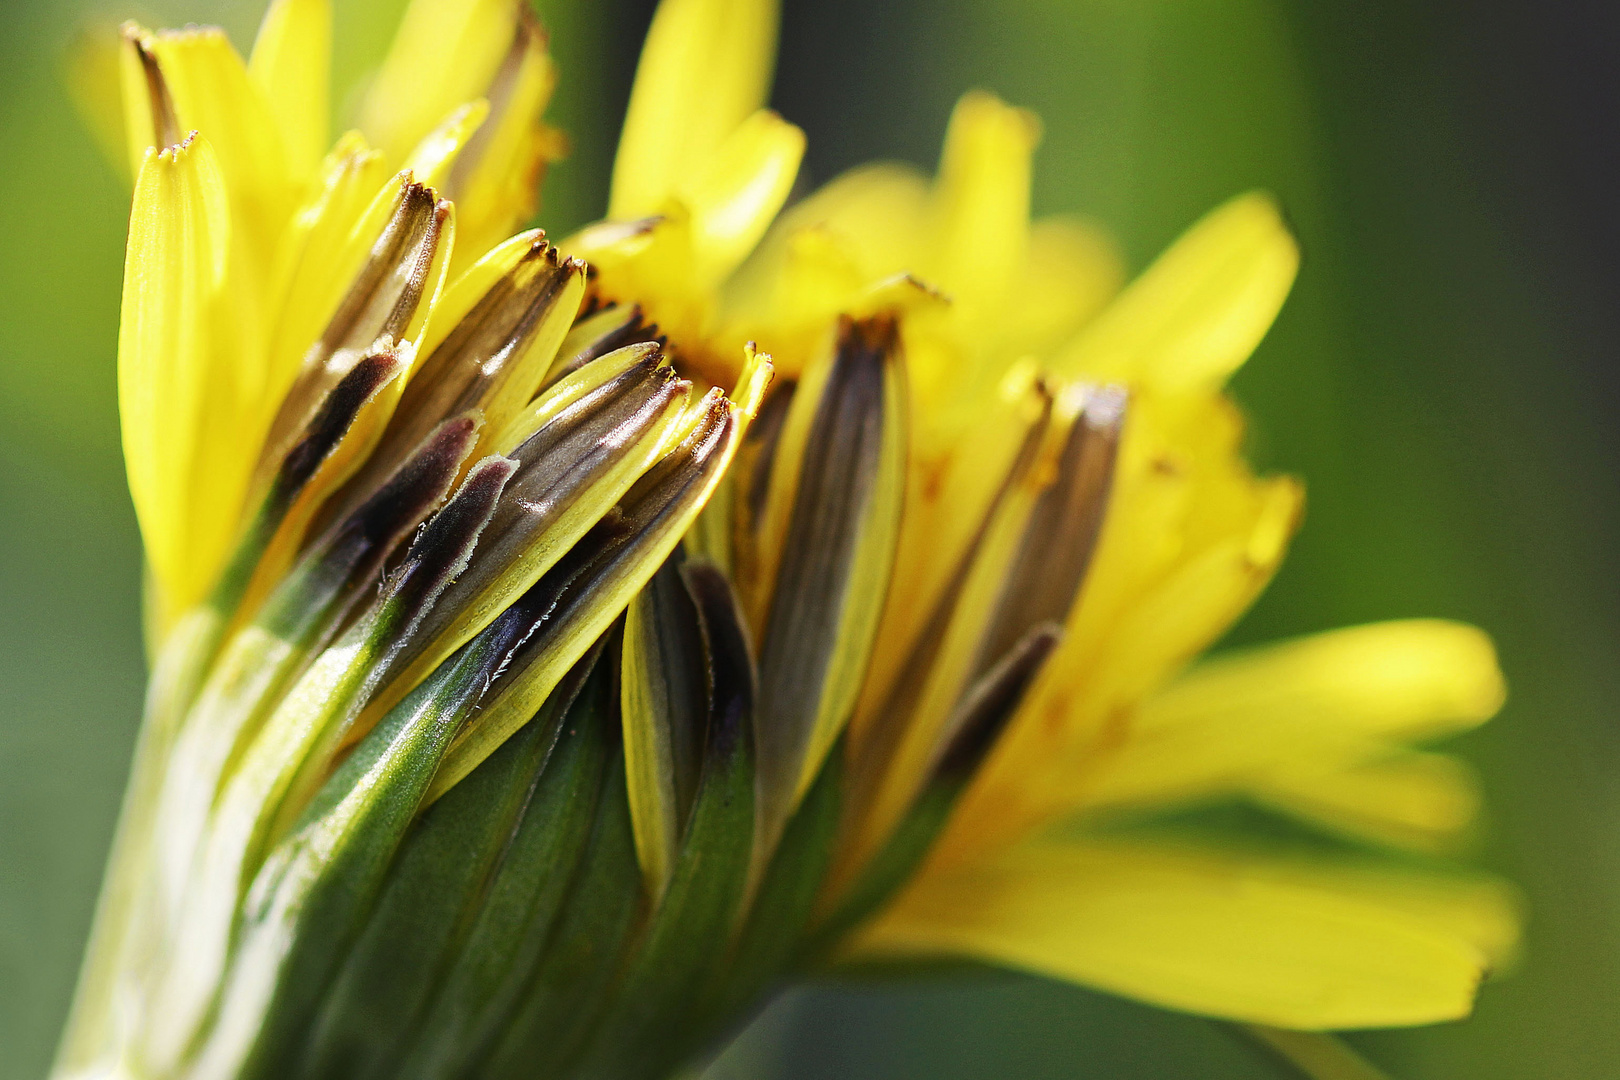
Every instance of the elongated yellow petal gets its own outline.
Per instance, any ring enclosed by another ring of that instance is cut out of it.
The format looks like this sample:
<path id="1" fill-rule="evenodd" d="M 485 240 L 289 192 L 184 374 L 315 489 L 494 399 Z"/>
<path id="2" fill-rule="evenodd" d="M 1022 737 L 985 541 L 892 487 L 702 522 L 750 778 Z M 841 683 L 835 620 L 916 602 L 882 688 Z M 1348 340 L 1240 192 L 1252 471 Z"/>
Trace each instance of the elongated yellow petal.
<path id="1" fill-rule="evenodd" d="M 655 15 L 643 49 L 616 157 L 608 217 L 623 220 L 659 212 L 666 198 L 684 182 L 701 173 L 736 127 L 766 102 L 774 66 L 778 16 L 776 0 L 663 0 Z"/>
<path id="2" fill-rule="evenodd" d="M 299 192 L 278 125 L 242 59 L 221 30 L 215 27 L 193 27 L 182 30 L 159 32 L 150 44 L 162 67 L 182 130 L 199 129 L 215 146 L 236 217 L 236 225 L 252 263 L 268 268 L 280 233 L 294 209 Z"/>
<path id="3" fill-rule="evenodd" d="M 719 147 L 696 183 L 681 183 L 677 189 L 692 212 L 692 238 L 698 274 L 716 279 L 731 272 L 759 241 L 785 201 L 796 176 L 805 145 L 804 132 L 769 110 L 758 110 L 736 128 Z"/>
<path id="4" fill-rule="evenodd" d="M 627 788 L 638 859 L 652 896 L 661 896 L 677 859 L 684 821 L 695 793 L 707 712 L 705 677 L 706 663 L 697 613 L 675 559 L 670 560 L 632 601 L 625 616 L 621 674 L 621 696 Z"/>
<path id="5" fill-rule="evenodd" d="M 511 0 L 411 0 L 389 52 L 360 109 L 360 129 L 396 165 L 454 109 L 485 95 L 510 46 L 519 16 L 519 4 Z"/>
<path id="6" fill-rule="evenodd" d="M 1307 763 L 1285 764 L 1244 786 L 1255 798 L 1279 810 L 1320 823 L 1343 834 L 1423 851 L 1443 851 L 1472 824 L 1482 803 L 1478 780 L 1468 764 L 1444 754 L 1404 751 L 1370 762 L 1347 765 L 1338 761 L 1315 769 Z"/>
<path id="7" fill-rule="evenodd" d="M 1179 726 L 1259 724 L 1285 717 L 1311 716 L 1317 725 L 1376 738 L 1397 739 L 1426 738 L 1479 724 L 1502 706 L 1506 690 L 1489 637 L 1472 626 L 1440 620 L 1402 620 L 1336 630 L 1209 661 L 1188 673 L 1145 707 L 1138 725 L 1145 732 Z"/>
<path id="8" fill-rule="evenodd" d="M 393 371 L 379 389 L 368 397 L 339 443 L 331 451 L 294 500 L 274 536 L 270 540 L 241 602 L 238 619 L 254 614 L 260 604 L 293 564 L 307 536 L 309 528 L 326 499 L 341 487 L 361 466 L 380 440 L 402 396 L 406 366 L 403 360 L 391 356 Z"/>
<path id="9" fill-rule="evenodd" d="M 207 592 L 233 538 L 245 485 L 229 476 L 219 460 L 237 401 L 230 368 L 217 363 L 231 228 L 223 180 L 209 142 L 195 135 L 179 146 L 148 152 L 137 179 L 126 260 L 119 349 L 119 387 L 125 461 L 149 562 L 157 581 L 164 624 Z"/>
<path id="10" fill-rule="evenodd" d="M 484 99 L 478 98 L 457 107 L 438 125 L 426 134 L 406 157 L 404 168 L 412 173 L 420 182 L 437 188 L 444 186 L 460 156 L 489 114 L 489 103 Z"/>
<path id="11" fill-rule="evenodd" d="M 284 236 L 272 280 L 273 335 L 267 357 L 265 401 L 266 425 L 295 377 L 311 343 L 318 340 L 348 289 L 365 250 L 353 238 L 362 219 L 391 176 L 380 152 L 369 147 L 357 131 L 342 137 L 323 163 L 318 184 Z"/>
<path id="12" fill-rule="evenodd" d="M 687 411 L 688 382 L 669 383 L 665 375 L 644 384 L 628 385 L 617 379 L 658 359 L 656 346 L 632 346 L 586 366 L 554 385 L 497 439 L 495 444 L 526 464 L 484 541 L 484 564 L 454 582 L 444 604 L 431 613 L 422 630 L 422 650 L 404 660 L 402 672 L 370 707 L 356 728 L 363 733 L 455 650 L 474 637 L 540 581 L 683 435 L 689 435 L 696 423 Z M 600 396 L 590 392 L 604 386 L 633 393 L 639 406 L 629 417 L 615 415 L 617 429 L 601 442 L 608 453 L 589 456 L 566 439 L 531 441 L 549 423 L 564 428 L 577 412 L 601 406 Z M 548 459 L 547 452 L 561 444 L 567 469 Z M 570 659 L 554 672 L 558 677 L 574 662 Z M 624 595 L 626 604 L 640 584 Z M 485 752 L 506 738 L 503 733 Z"/>
<path id="13" fill-rule="evenodd" d="M 755 849 L 768 853 L 854 711 L 879 627 L 894 561 L 904 493 L 907 431 L 905 370 L 895 315 L 883 314 L 866 321 L 843 320 L 828 353 L 794 393 L 777 452 L 759 545 L 759 564 L 767 570 L 750 599 L 762 633 L 757 734 L 760 816 Z"/>
<path id="14" fill-rule="evenodd" d="M 447 273 L 454 232 L 453 207 L 403 172 L 378 191 L 350 231 L 334 249 L 330 266 L 312 267 L 313 282 L 332 288 L 338 299 L 318 337 L 309 343 L 288 393 L 280 401 L 260 458 L 257 487 L 268 482 L 268 472 L 284 455 L 326 395 L 368 351 L 399 346 L 408 365 L 415 360 L 415 346 L 424 334 L 430 311 L 438 299 Z"/>
<path id="15" fill-rule="evenodd" d="M 1085 586 L 1067 625 L 1067 635 L 956 814 L 943 843 L 961 857 L 1016 837 L 1039 822 L 1087 805 L 1092 785 L 1124 742 L 1131 709 L 1213 641 L 1248 607 L 1274 574 L 1301 513 L 1302 489 L 1289 479 L 1254 480 L 1225 448 L 1241 433 L 1223 408 L 1170 417 L 1148 395 L 1134 398 L 1107 519 Z"/>
<path id="16" fill-rule="evenodd" d="M 472 143 L 453 166 L 443 191 L 458 207 L 458 265 L 471 262 L 530 219 L 534 212 L 545 165 L 564 151 L 562 136 L 540 122 L 555 87 L 556 71 L 549 54 L 545 33 L 525 7 L 517 23 L 511 46 L 484 94 L 491 110 Z"/>
<path id="17" fill-rule="evenodd" d="M 1004 300 L 1006 308 L 998 328 L 1009 353 L 1047 354 L 1070 338 L 1113 299 L 1125 280 L 1124 260 L 1116 242 L 1099 225 L 1081 218 L 1057 216 L 1041 219 L 1031 226 L 1026 261 L 1015 272 L 1013 283 Z"/>
<path id="18" fill-rule="evenodd" d="M 935 192 L 939 250 L 934 272 L 939 284 L 982 316 L 986 306 L 998 304 L 1028 252 L 1031 158 L 1042 133 L 1039 120 L 1029 111 L 1010 107 L 991 94 L 975 90 L 959 100 L 950 121 Z"/>
<path id="19" fill-rule="evenodd" d="M 512 237 L 485 253 L 463 272 L 453 277 L 440 300 L 433 322 L 418 345 L 420 354 L 425 358 L 433 353 L 498 282 L 531 255 L 534 244 L 545 236 L 542 230 L 531 230 Z"/>
<path id="20" fill-rule="evenodd" d="M 138 177 L 148 149 L 166 147 L 179 142 L 184 136 L 175 108 L 173 97 L 155 51 L 153 35 L 137 24 L 125 23 L 122 28 L 118 70 L 123 109 L 123 130 L 131 177 Z"/>
<path id="21" fill-rule="evenodd" d="M 331 40 L 331 0 L 273 0 L 266 12 L 253 47 L 248 70 L 279 129 L 289 166 L 294 176 L 309 176 L 318 165 L 328 146 Z"/>
<path id="22" fill-rule="evenodd" d="M 1478 724 L 1498 711 L 1505 691 L 1489 639 L 1474 627 L 1434 620 L 1411 620 L 1338 630 L 1206 663 L 1189 673 L 1141 707 L 1126 743 L 1100 776 L 1091 798 L 1102 804 L 1181 797 L 1237 787 L 1296 761 L 1308 772 L 1319 771 L 1318 762 L 1353 764 L 1357 758 L 1376 755 L 1391 742 L 1430 737 Z"/>
<path id="23" fill-rule="evenodd" d="M 637 514 L 635 503 L 649 499 L 663 508 L 627 544 L 625 534 L 600 546 L 604 576 L 587 584 L 585 600 L 572 612 L 535 635 L 534 655 L 487 708 L 464 727 L 447 753 L 424 800 L 431 802 L 467 775 L 527 721 L 565 673 L 619 615 L 669 555 L 718 485 L 751 418 L 745 403 L 757 400 L 757 393 L 770 378 L 769 359 L 762 356 L 748 360 L 735 401 L 729 401 L 717 387 L 687 410 L 677 444 L 629 494 L 622 509 Z M 685 473 L 680 492 L 671 498 L 657 489 L 660 480 Z"/>
<path id="24" fill-rule="evenodd" d="M 1198 222 L 1117 298 L 1055 361 L 1058 370 L 1069 374 L 1150 386 L 1168 393 L 1217 389 L 1250 355 L 1272 323 L 1291 287 L 1299 262 L 1298 247 L 1270 196 L 1250 193 L 1230 201 Z"/>
<path id="25" fill-rule="evenodd" d="M 94 23 L 79 31 L 62 57 L 64 81 L 76 111 L 104 155 L 127 183 L 133 181 L 123 106 L 122 73 L 123 54 L 130 51 L 114 25 Z"/>
<path id="26" fill-rule="evenodd" d="M 1478 981 L 1516 938 L 1514 903 L 1502 888 L 1489 882 L 1432 878 L 1398 872 L 1168 847 L 1152 842 L 1050 842 L 1032 844 L 985 867 L 919 879 L 861 941 L 862 952 L 891 955 L 955 953 L 1072 980 L 1172 1008 L 1289 1028 L 1322 1029 L 1413 1025 L 1455 1019 L 1469 1013 Z"/>

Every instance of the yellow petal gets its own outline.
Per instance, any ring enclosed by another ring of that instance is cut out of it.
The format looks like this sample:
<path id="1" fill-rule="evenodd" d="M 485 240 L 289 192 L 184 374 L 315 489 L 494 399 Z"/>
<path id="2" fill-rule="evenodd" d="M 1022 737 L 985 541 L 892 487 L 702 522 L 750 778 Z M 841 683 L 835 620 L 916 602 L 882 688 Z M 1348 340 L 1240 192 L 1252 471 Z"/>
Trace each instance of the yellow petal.
<path id="1" fill-rule="evenodd" d="M 330 262 L 310 266 L 309 295 L 313 306 L 300 316 L 311 317 L 316 309 L 327 308 L 319 333 L 309 342 L 287 393 L 281 398 L 264 444 L 255 485 L 262 491 L 283 454 L 290 450 L 328 392 L 370 351 L 399 346 L 407 363 L 413 363 L 431 312 L 442 290 L 454 237 L 454 208 L 405 172 L 391 179 L 374 195 L 349 232 L 330 249 Z"/>
<path id="2" fill-rule="evenodd" d="M 714 154 L 742 121 L 762 106 L 767 98 L 774 66 L 778 15 L 776 0 L 663 0 L 654 16 L 639 63 L 614 166 L 609 218 L 624 220 L 659 212 L 668 196 L 685 181 L 704 172 Z"/>
<path id="3" fill-rule="evenodd" d="M 163 625 L 206 594 L 234 536 L 246 480 L 231 474 L 239 456 L 228 452 L 238 401 L 232 367 L 216 362 L 230 240 L 230 224 L 223 179 L 208 141 L 194 135 L 178 147 L 148 151 L 136 182 L 126 260 L 119 346 L 119 394 L 126 468 L 150 564 L 157 582 Z"/>
<path id="4" fill-rule="evenodd" d="M 242 59 L 221 30 L 214 27 L 193 27 L 182 30 L 159 32 L 150 44 L 162 67 L 182 130 L 200 129 L 214 146 L 225 178 L 242 243 L 255 264 L 267 268 L 274 255 L 277 240 L 301 193 L 289 163 L 279 126 Z"/>
<path id="5" fill-rule="evenodd" d="M 1416 1025 L 1458 1018 L 1470 1012 L 1478 981 L 1517 937 L 1515 905 L 1502 888 L 1489 882 L 1445 879 L 1363 867 L 1173 847 L 1153 842 L 1049 842 L 1029 845 L 987 866 L 919 878 L 857 945 L 867 955 L 959 954 L 1091 985 L 1158 1005 L 1228 1019 L 1306 1030 Z"/>
<path id="6" fill-rule="evenodd" d="M 861 167 L 844 174 L 784 212 L 755 252 L 726 286 L 727 321 L 737 339 L 754 339 L 771 349 L 780 370 L 795 377 L 814 356 L 833 317 L 846 310 L 851 300 L 872 282 L 917 269 L 918 238 L 926 235 L 927 183 L 913 168 L 880 163 Z"/>
<path id="7" fill-rule="evenodd" d="M 1167 393 L 1213 389 L 1220 386 L 1249 356 L 1270 327 L 1290 289 L 1299 263 L 1298 247 L 1270 196 L 1250 193 L 1229 201 L 1200 220 L 1117 298 L 1114 303 L 1071 344 L 1056 361 L 1059 370 L 1074 375 L 1153 387 Z"/>
<path id="8" fill-rule="evenodd" d="M 1087 322 L 1096 316 L 1115 297 L 1124 281 L 1124 259 L 1114 239 L 1097 224 L 1073 217 L 1051 217 L 1035 222 L 1030 231 L 1027 255 L 1005 300 L 1006 307 L 998 329 L 1003 340 L 1001 347 L 1010 353 L 1044 355 L 1071 338 Z"/>
<path id="9" fill-rule="evenodd" d="M 1224 632 L 1251 603 L 1274 574 L 1299 517 L 1303 494 L 1298 484 L 1286 478 L 1254 480 L 1227 446 L 1237 430 L 1226 425 L 1224 409 L 1199 412 L 1196 426 L 1183 417 L 1173 438 L 1154 431 L 1167 417 L 1155 414 L 1151 394 L 1133 398 L 1107 520 L 1085 583 L 1067 625 L 1067 635 L 960 806 L 943 843 L 958 858 L 1017 837 L 1040 822 L 1087 805 L 1093 786 L 1126 741 L 1131 710 Z M 1143 777 L 1156 777 L 1153 759 L 1144 757 Z"/>
<path id="10" fill-rule="evenodd" d="M 1337 760 L 1325 767 L 1312 768 L 1308 764 L 1286 765 L 1272 770 L 1244 787 L 1255 797 L 1269 806 L 1316 822 L 1343 834 L 1421 851 L 1442 852 L 1473 823 L 1482 803 L 1478 779 L 1468 764 L 1443 754 L 1402 750 L 1378 760 L 1346 766 Z"/>
<path id="11" fill-rule="evenodd" d="M 764 108 L 751 115 L 719 145 L 696 181 L 678 184 L 679 195 L 691 210 L 694 253 L 699 279 L 716 280 L 730 273 L 759 241 L 785 201 L 796 176 L 805 145 L 804 132 Z"/>
<path id="12" fill-rule="evenodd" d="M 328 144 L 331 43 L 331 0 L 273 0 L 262 21 L 247 68 L 279 129 L 290 168 L 296 177 L 309 176 L 320 162 Z"/>
<path id="13" fill-rule="evenodd" d="M 184 137 L 171 92 L 155 51 L 153 34 L 131 21 L 122 26 L 119 59 L 119 83 L 122 97 L 123 115 L 122 127 L 132 177 L 138 176 L 148 149 L 165 147 L 177 143 Z"/>
<path id="14" fill-rule="evenodd" d="M 716 350 L 709 339 L 714 319 L 715 291 L 697 286 L 693 279 L 692 215 L 683 203 L 671 200 L 661 215 L 631 223 L 611 222 L 590 226 L 558 245 L 567 254 L 586 260 L 597 272 L 593 291 L 601 301 L 640 305 L 650 321 L 669 337 L 684 368 L 719 385 L 736 372 L 737 354 L 723 341 Z"/>
<path id="15" fill-rule="evenodd" d="M 769 360 L 762 355 L 748 359 L 734 401 L 717 388 L 689 407 L 664 464 L 691 461 L 695 478 L 654 524 L 636 534 L 633 547 L 640 556 L 611 576 L 583 608 L 579 630 L 550 640 L 526 669 L 510 679 L 504 691 L 457 734 L 423 802 L 429 804 L 469 773 L 529 719 L 566 672 L 609 627 L 678 544 L 726 471 L 751 418 L 745 403 L 756 403 L 771 375 Z"/>
<path id="16" fill-rule="evenodd" d="M 1055 473 L 1063 440 L 1052 437 L 1054 429 L 1066 435 L 1068 424 L 1053 424 L 1049 408 L 1039 410 L 1022 439 L 1018 454 L 984 520 L 952 572 L 947 591 L 933 604 L 905 604 L 912 592 L 892 585 L 861 699 L 851 725 L 846 802 L 858 823 L 847 862 L 860 863 L 888 836 L 924 784 L 945 728 L 976 670 L 997 658 L 982 655 L 983 643 L 1035 504 Z"/>
<path id="17" fill-rule="evenodd" d="M 392 191 L 391 174 L 380 152 L 370 148 L 356 131 L 342 136 L 321 167 L 318 183 L 284 235 L 271 281 L 273 337 L 268 352 L 265 399 L 266 425 L 294 378 L 311 343 L 319 339 L 350 284 L 365 250 L 353 240 L 354 232 L 386 183 Z M 368 246 L 375 234 L 363 242 Z"/>
<path id="18" fill-rule="evenodd" d="M 1032 112 L 1008 106 L 991 94 L 976 90 L 963 96 L 952 113 L 935 190 L 939 250 L 935 267 L 918 269 L 926 275 L 931 269 L 939 284 L 980 315 L 1002 298 L 1027 254 L 1029 227 L 1029 208 L 1032 156 L 1041 136 L 1041 124 Z"/>
<path id="19" fill-rule="evenodd" d="M 1238 787 L 1292 761 L 1311 763 L 1331 754 L 1341 759 L 1376 754 L 1391 742 L 1432 737 L 1481 723 L 1499 710 L 1505 691 L 1489 638 L 1473 627 L 1436 620 L 1412 620 L 1341 629 L 1204 663 L 1143 704 L 1124 744 L 1102 772 L 1087 801 L 1102 805 L 1188 797 Z"/>
<path id="20" fill-rule="evenodd" d="M 1505 687 L 1490 638 L 1475 627 L 1447 621 L 1414 619 L 1340 629 L 1209 661 L 1188 673 L 1145 707 L 1138 724 L 1142 732 L 1216 724 L 1226 727 L 1282 723 L 1317 726 L 1370 737 L 1405 740 L 1431 737 L 1476 725 L 1495 714 L 1505 699 Z"/>
<path id="21" fill-rule="evenodd" d="M 418 353 L 424 358 L 432 354 L 497 283 L 527 257 L 531 257 L 531 250 L 544 235 L 541 230 L 532 230 L 509 238 L 486 253 L 467 269 L 454 277 L 438 302 L 431 325 L 418 343 Z M 492 424 L 498 433 L 511 418 L 508 414 Z"/>
<path id="22" fill-rule="evenodd" d="M 76 111 L 104 155 L 127 183 L 133 179 L 128 155 L 121 82 L 121 54 L 129 51 L 115 26 L 96 23 L 81 29 L 63 55 L 63 78 Z"/>
<path id="23" fill-rule="evenodd" d="M 412 173 L 418 182 L 437 188 L 444 187 L 461 154 L 489 115 L 489 103 L 481 97 L 456 107 L 412 149 L 405 159 L 404 168 Z"/>
<path id="24" fill-rule="evenodd" d="M 560 136 L 540 122 L 555 87 L 556 75 L 543 30 L 525 7 L 517 21 L 511 46 L 484 94 L 491 111 L 473 141 L 450 172 L 443 193 L 458 205 L 458 266 L 470 263 L 529 220 L 534 213 L 544 165 L 561 152 Z"/>
<path id="25" fill-rule="evenodd" d="M 757 552 L 758 578 L 750 581 L 751 625 L 763 628 L 759 656 L 759 714 L 773 721 L 759 729 L 757 753 L 760 800 L 755 849 L 769 852 L 854 711 L 873 650 L 893 565 L 904 493 L 907 429 L 905 362 L 893 313 L 862 322 L 843 319 L 828 351 L 807 376 L 790 403 L 774 459 Z"/>
<path id="26" fill-rule="evenodd" d="M 411 0 L 389 52 L 362 105 L 360 127 L 372 143 L 382 149 L 391 163 L 398 163 L 455 108 L 484 96 L 510 47 L 520 14 L 516 0 Z"/>

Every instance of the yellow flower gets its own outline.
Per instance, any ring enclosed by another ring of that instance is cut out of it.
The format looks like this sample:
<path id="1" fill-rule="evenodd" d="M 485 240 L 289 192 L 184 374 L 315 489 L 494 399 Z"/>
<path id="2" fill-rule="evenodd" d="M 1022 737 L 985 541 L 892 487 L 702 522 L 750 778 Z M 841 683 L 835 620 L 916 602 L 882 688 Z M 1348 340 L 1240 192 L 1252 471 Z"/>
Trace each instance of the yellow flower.
<path id="1" fill-rule="evenodd" d="M 538 230 L 506 237 L 532 215 L 538 174 L 563 143 L 541 120 L 554 80 L 543 31 L 514 0 L 415 0 L 351 130 L 325 156 L 330 13 L 324 0 L 274 0 L 247 62 L 214 30 L 124 31 L 118 58 L 134 190 L 118 359 L 125 457 L 147 554 L 154 669 L 142 738 L 58 1076 L 657 1076 L 697 1053 L 783 980 L 827 967 L 964 957 L 1039 972 L 1213 1017 L 1304 1030 L 1429 1023 L 1466 1014 L 1480 978 L 1512 952 L 1517 920 L 1506 887 L 1435 864 L 1468 829 L 1478 796 L 1462 764 L 1410 745 L 1487 720 L 1504 695 L 1490 642 L 1470 627 L 1424 620 L 1359 627 L 1197 663 L 1275 572 L 1302 509 L 1296 481 L 1251 475 L 1225 384 L 1268 330 L 1297 272 L 1297 248 L 1269 197 L 1245 194 L 1212 212 L 1130 285 L 1108 237 L 1084 220 L 1028 218 L 1038 120 L 982 91 L 965 95 L 951 118 L 936 179 L 893 164 L 859 168 L 785 210 L 805 141 L 767 108 L 777 13 L 766 0 L 663 0 L 648 36 L 619 147 L 608 219 L 553 247 Z"/>

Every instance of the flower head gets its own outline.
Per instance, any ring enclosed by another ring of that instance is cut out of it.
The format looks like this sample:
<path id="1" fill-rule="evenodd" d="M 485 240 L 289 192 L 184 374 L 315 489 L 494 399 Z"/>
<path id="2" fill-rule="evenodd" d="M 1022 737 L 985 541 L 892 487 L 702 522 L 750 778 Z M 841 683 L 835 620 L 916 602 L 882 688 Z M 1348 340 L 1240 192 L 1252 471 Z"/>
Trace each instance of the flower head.
<path id="1" fill-rule="evenodd" d="M 513 0 L 414 0 L 358 120 L 324 157 L 328 13 L 322 0 L 274 0 L 248 62 L 215 30 L 125 31 L 120 52 L 134 186 L 118 367 L 126 462 L 147 552 L 154 673 L 138 758 L 59 1071 L 61 1076 L 656 1076 L 700 1052 L 786 979 L 854 964 L 964 956 L 1071 979 L 1214 1017 L 1304 1029 L 1422 1023 L 1461 1015 L 1516 933 L 1503 888 L 1388 857 L 1443 849 L 1471 820 L 1475 793 L 1460 764 L 1406 744 L 1484 721 L 1503 695 L 1490 644 L 1473 628 L 1426 620 L 1355 628 L 1195 664 L 1270 580 L 1301 513 L 1298 483 L 1253 476 L 1241 457 L 1242 422 L 1221 388 L 1266 333 L 1297 271 L 1297 248 L 1268 197 L 1244 195 L 1211 213 L 1129 286 L 1107 237 L 1078 218 L 1028 219 L 1036 118 L 977 91 L 957 105 L 935 179 L 893 164 L 860 168 L 785 209 L 805 140 L 767 108 L 776 14 L 765 0 L 663 0 L 650 31 L 624 127 L 607 219 L 556 245 L 527 221 L 540 171 L 563 145 L 541 119 L 554 80 L 542 30 Z M 1283 848 L 1189 810 L 1236 802 L 1315 839 Z"/>

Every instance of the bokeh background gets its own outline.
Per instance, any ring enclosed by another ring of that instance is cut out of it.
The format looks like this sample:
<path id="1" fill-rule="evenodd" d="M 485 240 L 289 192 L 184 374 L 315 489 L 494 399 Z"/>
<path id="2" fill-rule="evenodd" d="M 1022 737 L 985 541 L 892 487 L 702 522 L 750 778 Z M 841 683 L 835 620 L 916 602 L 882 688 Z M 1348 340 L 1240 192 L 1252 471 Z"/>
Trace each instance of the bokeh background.
<path id="1" fill-rule="evenodd" d="M 1310 514 L 1283 574 L 1232 636 L 1234 644 L 1391 616 L 1442 615 L 1478 622 L 1498 639 L 1513 695 L 1501 718 L 1456 745 L 1483 773 L 1492 809 L 1477 859 L 1521 883 L 1533 912 L 1523 964 L 1486 987 L 1474 1019 L 1427 1030 L 1352 1035 L 1365 1056 L 1409 1080 L 1620 1077 L 1620 494 L 1614 466 L 1620 427 L 1620 198 L 1620 17 L 1610 5 L 1487 0 L 787 0 L 775 105 L 809 132 L 808 178 L 817 183 L 864 159 L 895 156 L 932 168 L 951 103 L 968 86 L 986 86 L 1044 115 L 1035 210 L 1082 210 L 1111 227 L 1138 268 L 1204 210 L 1236 191 L 1259 186 L 1278 192 L 1303 239 L 1305 271 L 1277 326 L 1234 386 L 1253 419 L 1255 459 L 1309 479 Z M 9 1 L 0 5 L 0 901 L 0 1078 L 42 1078 L 68 998 L 135 730 L 143 672 L 138 633 L 138 542 L 118 457 L 113 358 L 127 195 L 78 123 L 60 77 L 63 50 L 85 21 L 219 22 L 246 44 L 259 18 L 259 0 Z M 989 978 L 959 985 L 814 987 L 779 1002 L 714 1069 L 717 1078 L 1288 1077 L 1287 1070 L 1220 1026 L 1029 978 Z M 575 153 L 548 178 L 542 223 L 560 233 L 601 213 L 618 121 L 651 5 L 643 0 L 542 0 L 564 80 L 552 116 L 573 134 Z M 381 56 L 402 0 L 338 0 L 338 88 L 353 88 Z"/>

